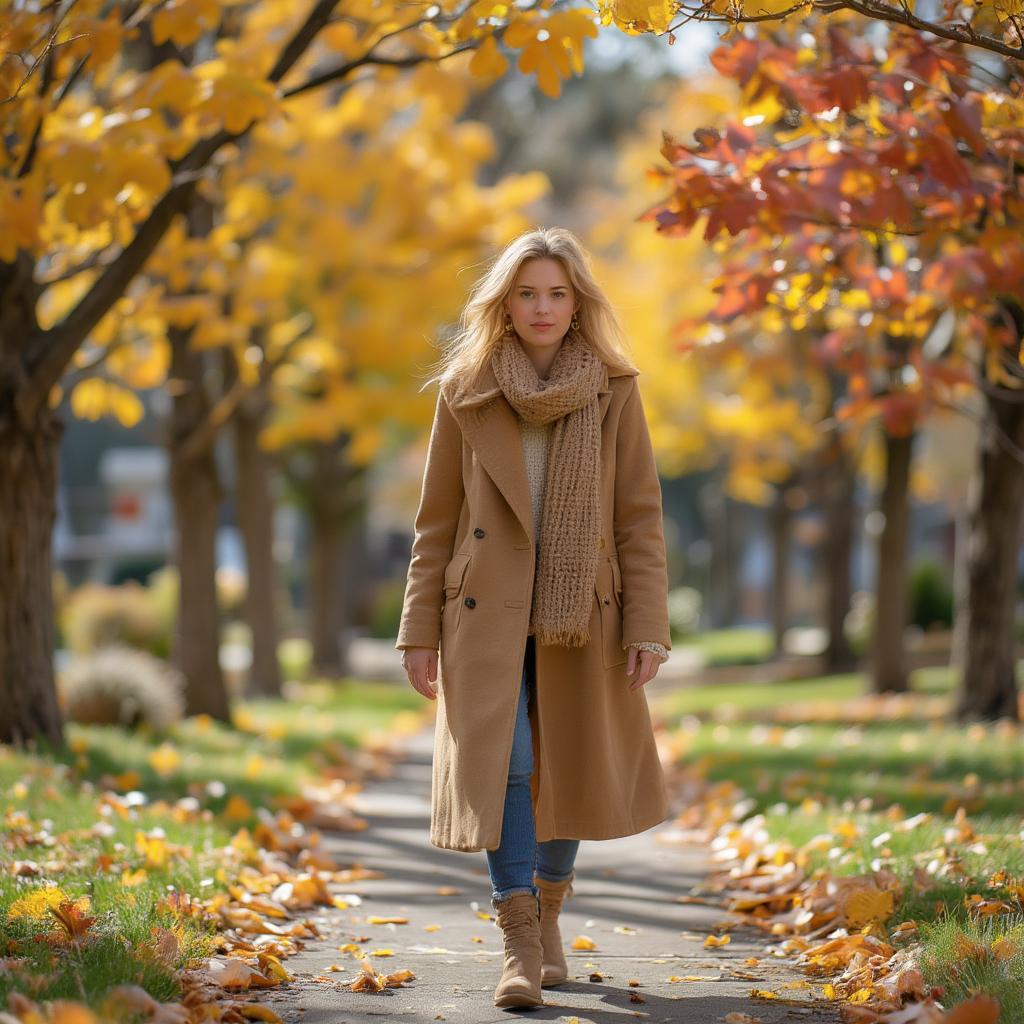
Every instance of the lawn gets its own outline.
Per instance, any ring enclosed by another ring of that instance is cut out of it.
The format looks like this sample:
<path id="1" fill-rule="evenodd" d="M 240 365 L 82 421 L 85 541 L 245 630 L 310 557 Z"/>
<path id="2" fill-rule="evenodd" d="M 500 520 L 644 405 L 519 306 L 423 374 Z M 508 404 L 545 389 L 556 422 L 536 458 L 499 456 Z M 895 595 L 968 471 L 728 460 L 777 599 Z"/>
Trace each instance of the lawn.
<path id="1" fill-rule="evenodd" d="M 0 842 L 0 943 L 9 969 L 0 973 L 0 1006 L 14 990 L 37 1000 L 72 999 L 87 1003 L 104 1018 L 117 1016 L 104 1002 L 112 986 L 138 984 L 160 1002 L 181 996 L 179 971 L 223 948 L 212 916 L 189 909 L 189 902 L 222 896 L 225 920 L 249 899 L 244 890 L 269 893 L 275 886 L 255 879 L 260 861 L 251 836 L 270 849 L 284 845 L 279 814 L 296 837 L 307 834 L 301 823 L 312 807 L 304 791 L 309 784 L 332 785 L 337 796 L 385 746 L 388 734 L 419 725 L 426 702 L 410 688 L 354 681 L 299 684 L 291 701 L 238 701 L 231 727 L 203 717 L 190 718 L 163 732 L 68 724 L 66 750 L 26 753 L 0 746 L 0 788 L 5 827 Z M 316 867 L 315 851 L 300 854 L 309 867 Z M 262 967 L 272 966 L 272 955 L 264 950 Z M 327 892 L 307 881 L 322 902 Z M 286 933 L 277 952 L 287 953 Z"/>
<path id="2" fill-rule="evenodd" d="M 925 981 L 944 987 L 947 1006 L 980 989 L 1001 999 L 1001 1024 L 1024 1020 L 1024 924 L 1024 748 L 1021 729 L 1014 723 L 956 725 L 949 720 L 953 677 L 948 668 L 915 671 L 910 694 L 879 697 L 867 694 L 865 677 L 855 674 L 791 682 L 699 687 L 651 694 L 651 711 L 666 728 L 663 738 L 684 787 L 702 784 L 707 816 L 771 843 L 776 857 L 796 863 L 810 876 L 866 876 L 885 869 L 899 879 L 903 892 L 881 924 L 891 933 L 913 921 Z"/>

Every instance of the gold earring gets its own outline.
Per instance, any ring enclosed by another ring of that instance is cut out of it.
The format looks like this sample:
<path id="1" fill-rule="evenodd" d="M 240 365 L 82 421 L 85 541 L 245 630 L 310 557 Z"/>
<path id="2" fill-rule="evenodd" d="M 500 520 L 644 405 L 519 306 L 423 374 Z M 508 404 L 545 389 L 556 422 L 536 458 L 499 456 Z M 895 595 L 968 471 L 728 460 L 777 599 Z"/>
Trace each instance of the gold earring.
<path id="1" fill-rule="evenodd" d="M 506 313 L 504 321 L 504 333 L 506 337 L 512 337 L 514 334 L 512 317 Z"/>
<path id="2" fill-rule="evenodd" d="M 572 317 L 570 325 L 573 330 L 580 330 L 580 322 L 575 312 Z"/>

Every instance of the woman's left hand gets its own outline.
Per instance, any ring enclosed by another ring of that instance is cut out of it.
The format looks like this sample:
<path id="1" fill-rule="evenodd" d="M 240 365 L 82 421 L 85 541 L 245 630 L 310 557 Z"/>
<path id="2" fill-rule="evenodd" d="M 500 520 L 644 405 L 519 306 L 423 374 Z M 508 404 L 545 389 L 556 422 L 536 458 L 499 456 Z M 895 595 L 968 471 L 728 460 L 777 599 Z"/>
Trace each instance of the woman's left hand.
<path id="1" fill-rule="evenodd" d="M 635 647 L 628 647 L 626 672 L 629 677 L 639 668 L 639 672 L 628 688 L 633 691 L 644 685 L 656 676 L 662 660 L 654 651 L 641 650 Z"/>

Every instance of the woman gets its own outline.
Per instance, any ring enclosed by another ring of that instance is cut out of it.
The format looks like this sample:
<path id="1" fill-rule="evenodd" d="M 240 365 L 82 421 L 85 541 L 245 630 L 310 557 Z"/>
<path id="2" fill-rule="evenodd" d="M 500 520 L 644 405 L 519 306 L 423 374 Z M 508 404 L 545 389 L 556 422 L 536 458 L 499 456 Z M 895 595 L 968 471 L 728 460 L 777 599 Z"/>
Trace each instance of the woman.
<path id="1" fill-rule="evenodd" d="M 621 329 L 579 240 L 566 229 L 528 231 L 510 243 L 494 260 L 466 303 L 456 339 L 442 359 L 436 403 L 397 644 L 412 687 L 438 704 L 432 776 L 431 843 L 445 849 L 486 852 L 494 907 L 505 945 L 504 971 L 495 991 L 496 1006 L 541 1005 L 541 986 L 558 985 L 568 974 L 556 918 L 572 883 L 579 840 L 616 838 L 644 831 L 667 817 L 668 800 L 644 691 L 670 648 L 661 490 L 633 366 L 623 353 Z"/>

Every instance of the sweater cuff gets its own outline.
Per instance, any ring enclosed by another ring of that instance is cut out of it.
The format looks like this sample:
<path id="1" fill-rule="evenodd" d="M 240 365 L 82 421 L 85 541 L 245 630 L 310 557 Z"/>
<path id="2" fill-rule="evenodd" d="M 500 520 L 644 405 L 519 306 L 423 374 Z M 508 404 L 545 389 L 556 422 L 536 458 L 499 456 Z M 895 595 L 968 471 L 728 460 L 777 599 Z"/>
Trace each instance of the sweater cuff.
<path id="1" fill-rule="evenodd" d="M 634 641 L 624 647 L 625 650 L 631 647 L 635 647 L 639 650 L 645 650 L 653 652 L 659 655 L 660 659 L 664 661 L 668 659 L 668 652 L 665 646 L 660 643 L 652 641 Z"/>

